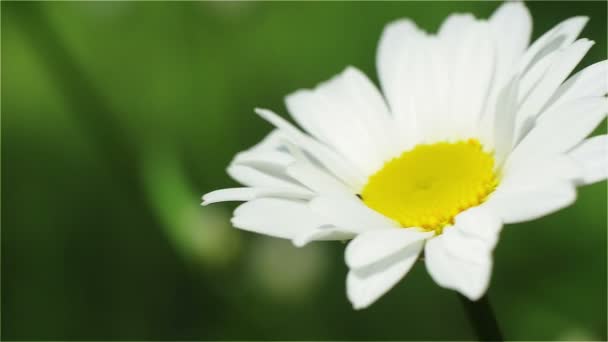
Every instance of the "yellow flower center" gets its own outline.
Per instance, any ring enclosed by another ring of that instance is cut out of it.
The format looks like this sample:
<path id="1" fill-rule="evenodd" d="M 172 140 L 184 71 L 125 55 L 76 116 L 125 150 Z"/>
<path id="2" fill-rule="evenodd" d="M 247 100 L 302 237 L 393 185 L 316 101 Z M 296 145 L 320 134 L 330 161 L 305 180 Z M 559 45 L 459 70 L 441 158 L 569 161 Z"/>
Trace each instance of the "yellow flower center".
<path id="1" fill-rule="evenodd" d="M 481 204 L 498 184 L 493 155 L 482 150 L 482 146 L 477 139 L 452 143 L 444 142 L 429 144 L 421 144 L 386 163 L 380 170 L 370 177 L 361 194 L 362 199 L 367 206 L 398 222 L 404 227 L 419 227 L 429 231 L 442 232 L 444 226 L 452 224 L 455 216 L 466 209 Z"/>

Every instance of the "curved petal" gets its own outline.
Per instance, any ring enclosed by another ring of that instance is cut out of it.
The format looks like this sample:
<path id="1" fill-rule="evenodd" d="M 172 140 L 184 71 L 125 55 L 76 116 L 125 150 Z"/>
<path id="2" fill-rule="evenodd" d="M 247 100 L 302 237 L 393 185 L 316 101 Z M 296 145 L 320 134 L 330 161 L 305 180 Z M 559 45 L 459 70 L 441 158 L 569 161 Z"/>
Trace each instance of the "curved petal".
<path id="1" fill-rule="evenodd" d="M 380 261 L 396 253 L 410 245 L 426 239 L 434 235 L 434 232 L 429 232 L 423 231 L 417 228 L 395 228 L 393 229 L 382 229 L 365 232 L 359 235 L 349 243 L 345 251 L 345 261 L 349 268 L 354 269 L 363 268 Z"/>
<path id="2" fill-rule="evenodd" d="M 392 256 L 370 266 L 349 271 L 346 282 L 347 290 L 347 296 L 355 309 L 361 309 L 366 308 L 387 292 L 400 280 L 404 277 L 414 264 L 418 257 L 423 247 L 424 243 L 420 241 L 412 244 Z"/>
<path id="3" fill-rule="evenodd" d="M 257 198 L 268 197 L 278 197 L 292 199 L 308 199 L 312 197 L 312 193 L 294 192 L 288 190 L 276 189 L 271 189 L 255 188 L 244 187 L 240 188 L 231 188 L 216 190 L 205 194 L 202 198 L 202 205 L 205 206 L 214 203 L 230 201 L 249 201 Z"/>
<path id="4" fill-rule="evenodd" d="M 548 55 L 563 47 L 571 44 L 578 36 L 588 21 L 588 17 L 580 16 L 576 16 L 565 20 L 559 23 L 536 40 L 526 51 L 522 57 L 520 63 L 520 71 L 525 72 L 534 66 L 538 62 Z"/>
<path id="5" fill-rule="evenodd" d="M 502 228 L 502 223 L 498 217 L 490 210 L 481 205 L 467 210 L 457 215 L 455 219 L 455 227 L 462 233 L 471 238 L 483 240 L 489 253 L 494 248 L 498 240 L 498 236 Z"/>
<path id="6" fill-rule="evenodd" d="M 584 185 L 590 184 L 604 180 L 608 177 L 608 135 L 600 135 L 587 139 L 567 154 L 582 166 L 583 175 L 581 178 L 580 183 Z"/>
<path id="7" fill-rule="evenodd" d="M 492 252 L 496 244 L 502 225 L 499 219 L 490 211 L 482 206 L 467 210 L 458 216 L 454 226 L 445 228 L 443 234 L 428 241 L 425 250 L 425 262 L 430 275 L 440 286 L 456 290 L 471 300 L 477 300 L 484 294 L 488 287 L 492 268 Z"/>
<path id="8" fill-rule="evenodd" d="M 427 241 L 425 249 L 425 263 L 428 271 L 433 280 L 439 285 L 446 288 L 456 290 L 471 300 L 477 300 L 484 294 L 488 287 L 491 274 L 492 265 L 492 261 L 490 257 L 480 262 L 472 262 L 459 259 L 449 253 L 446 247 L 449 243 L 443 235 Z"/>

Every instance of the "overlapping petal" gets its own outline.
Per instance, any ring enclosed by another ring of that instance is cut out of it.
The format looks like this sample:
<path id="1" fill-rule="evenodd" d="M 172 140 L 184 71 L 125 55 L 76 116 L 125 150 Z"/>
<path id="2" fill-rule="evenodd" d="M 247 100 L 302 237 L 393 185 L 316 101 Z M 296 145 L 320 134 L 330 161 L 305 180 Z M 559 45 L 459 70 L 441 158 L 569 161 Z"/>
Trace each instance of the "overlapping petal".
<path id="1" fill-rule="evenodd" d="M 472 300 L 477 300 L 484 294 L 489 284 L 492 265 L 492 253 L 498 239 L 502 224 L 492 211 L 484 207 L 478 207 L 465 211 L 457 216 L 454 226 L 445 228 L 443 234 L 428 241 L 425 248 L 425 263 L 431 277 L 441 286 L 456 290 Z"/>

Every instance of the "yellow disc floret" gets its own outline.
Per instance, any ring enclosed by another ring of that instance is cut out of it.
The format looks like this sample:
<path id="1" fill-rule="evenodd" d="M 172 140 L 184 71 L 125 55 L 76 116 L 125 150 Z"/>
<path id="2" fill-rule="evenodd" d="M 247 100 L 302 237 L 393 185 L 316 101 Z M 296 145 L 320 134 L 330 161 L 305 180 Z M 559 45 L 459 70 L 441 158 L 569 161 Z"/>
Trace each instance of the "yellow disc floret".
<path id="1" fill-rule="evenodd" d="M 397 221 L 404 227 L 419 227 L 429 231 L 434 230 L 440 233 L 445 225 L 452 224 L 455 216 L 463 210 L 481 204 L 495 188 L 498 182 L 494 167 L 493 155 L 484 151 L 478 140 L 471 139 L 454 143 L 444 142 L 429 144 L 421 144 L 386 163 L 380 170 L 370 177 L 361 194 L 362 199 L 367 206 Z"/>

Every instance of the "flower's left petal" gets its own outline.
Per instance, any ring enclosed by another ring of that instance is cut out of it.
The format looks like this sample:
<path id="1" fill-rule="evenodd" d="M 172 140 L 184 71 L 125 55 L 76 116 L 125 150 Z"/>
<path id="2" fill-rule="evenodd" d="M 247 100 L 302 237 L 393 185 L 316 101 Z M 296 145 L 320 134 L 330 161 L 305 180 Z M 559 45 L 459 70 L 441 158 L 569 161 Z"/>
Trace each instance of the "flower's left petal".
<path id="1" fill-rule="evenodd" d="M 334 226 L 356 232 L 362 232 L 368 230 L 395 227 L 400 226 L 396 222 L 367 207 L 364 203 L 354 195 L 323 194 L 310 201 L 309 205 L 312 211 Z"/>
<path id="2" fill-rule="evenodd" d="M 230 201 L 247 201 L 255 199 L 256 194 L 254 188 L 243 187 L 241 188 L 234 188 L 222 189 L 213 191 L 206 194 L 202 197 L 203 202 L 201 204 L 205 206 L 214 203 Z"/>
<path id="3" fill-rule="evenodd" d="M 580 181 L 581 184 L 590 184 L 604 180 L 608 177 L 608 135 L 600 135 L 587 139 L 568 153 L 569 156 L 579 163 L 583 171 L 583 176 Z"/>
<path id="4" fill-rule="evenodd" d="M 318 194 L 325 193 L 352 194 L 352 191 L 344 184 L 331 175 L 320 169 L 311 163 L 304 160 L 298 160 L 287 168 L 287 174 L 311 190 Z"/>
<path id="5" fill-rule="evenodd" d="M 552 183 L 548 183 L 526 187 L 500 188 L 490 195 L 484 206 L 491 209 L 506 224 L 523 222 L 536 219 L 559 210 L 573 203 L 576 198 L 576 191 L 574 185 L 569 181 L 557 181 Z"/>
<path id="6" fill-rule="evenodd" d="M 231 188 L 216 190 L 206 194 L 202 198 L 204 206 L 214 203 L 230 201 L 249 201 L 257 198 L 268 197 L 277 197 L 291 199 L 307 199 L 311 197 L 313 193 L 295 192 L 284 189 L 268 189 L 260 188 L 242 187 L 240 188 Z"/>
<path id="7" fill-rule="evenodd" d="M 423 231 L 417 228 L 390 228 L 365 232 L 357 236 L 354 240 L 350 242 L 345 251 L 345 260 L 350 269 L 356 269 L 369 266 L 384 259 L 414 243 L 424 240 L 434 235 L 434 232 Z"/>
<path id="8" fill-rule="evenodd" d="M 322 226 L 314 229 L 304 231 L 300 234 L 296 235 L 292 240 L 293 244 L 297 247 L 302 247 L 310 242 L 315 241 L 338 240 L 344 241 L 352 239 L 356 234 L 352 232 L 339 228 L 331 226 Z"/>
<path id="9" fill-rule="evenodd" d="M 405 276 L 414 264 L 418 257 L 424 245 L 423 240 L 412 244 L 392 256 L 370 266 L 363 268 L 350 270 L 347 276 L 346 284 L 347 286 L 347 296 L 355 309 L 362 309 L 367 307 L 373 303 L 392 288 L 395 284 Z"/>
<path id="10" fill-rule="evenodd" d="M 316 140 L 303 133 L 277 114 L 267 109 L 255 108 L 256 113 L 279 129 L 284 134 L 285 138 L 295 145 L 309 153 L 313 157 L 320 163 L 352 189 L 360 189 L 366 183 L 366 177 L 364 173 L 353 165 L 347 160 Z"/>
<path id="11" fill-rule="evenodd" d="M 293 192 L 300 193 L 311 193 L 295 181 L 295 180 L 283 177 L 279 174 L 275 174 L 267 173 L 255 168 L 243 165 L 233 164 L 228 167 L 227 170 L 228 174 L 234 179 L 244 185 L 251 187 L 283 189 Z"/>
<path id="12" fill-rule="evenodd" d="M 445 228 L 443 234 L 428 241 L 425 250 L 425 260 L 427 268 L 432 278 L 441 286 L 456 290 L 472 300 L 477 300 L 484 294 L 488 287 L 492 268 L 492 254 L 502 227 L 502 223 L 491 210 L 483 206 L 479 206 L 470 209 L 460 214 L 456 217 L 454 226 Z"/>
<path id="13" fill-rule="evenodd" d="M 235 210 L 234 215 L 231 221 L 234 226 L 241 229 L 261 234 L 287 239 L 291 239 L 307 231 L 323 225 L 324 223 L 322 219 L 311 211 L 305 202 L 285 199 L 273 198 L 260 198 L 242 204 Z"/>

